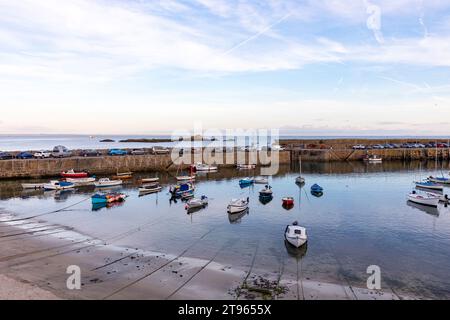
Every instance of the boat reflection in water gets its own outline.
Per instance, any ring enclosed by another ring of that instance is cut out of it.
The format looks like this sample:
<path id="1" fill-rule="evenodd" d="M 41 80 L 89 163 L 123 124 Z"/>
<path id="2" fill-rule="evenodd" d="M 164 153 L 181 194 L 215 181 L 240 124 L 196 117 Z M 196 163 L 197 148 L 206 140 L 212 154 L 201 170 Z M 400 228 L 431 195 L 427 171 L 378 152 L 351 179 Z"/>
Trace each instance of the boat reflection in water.
<path id="1" fill-rule="evenodd" d="M 438 208 L 424 205 L 415 203 L 411 201 L 408 200 L 407 203 L 408 206 L 415 208 L 426 213 L 430 215 L 437 216 L 439 216 L 439 212 Z"/>
<path id="2" fill-rule="evenodd" d="M 318 197 L 318 198 L 323 196 L 323 192 L 321 192 L 311 191 L 311 194 L 316 197 Z"/>
<path id="3" fill-rule="evenodd" d="M 272 195 L 266 196 L 260 195 L 259 198 L 260 203 L 264 205 L 268 204 L 269 203 L 273 200 L 273 196 Z"/>
<path id="4" fill-rule="evenodd" d="M 293 208 L 294 208 L 294 203 L 283 203 L 282 206 L 284 209 L 289 211 L 290 210 Z"/>
<path id="5" fill-rule="evenodd" d="M 295 258 L 299 260 L 305 256 L 306 255 L 308 243 L 306 243 L 298 248 L 292 245 L 286 240 L 284 240 L 284 242 L 288 255 Z"/>
<path id="6" fill-rule="evenodd" d="M 92 204 L 92 211 L 99 211 L 104 208 L 109 209 L 113 209 L 111 208 L 117 207 L 124 206 L 122 205 L 126 202 L 122 201 L 120 202 L 102 203 L 98 203 Z"/>
<path id="7" fill-rule="evenodd" d="M 241 222 L 241 220 L 244 216 L 249 214 L 249 210 L 248 208 L 243 211 L 236 213 L 228 213 L 228 216 L 230 224 L 236 224 Z"/>

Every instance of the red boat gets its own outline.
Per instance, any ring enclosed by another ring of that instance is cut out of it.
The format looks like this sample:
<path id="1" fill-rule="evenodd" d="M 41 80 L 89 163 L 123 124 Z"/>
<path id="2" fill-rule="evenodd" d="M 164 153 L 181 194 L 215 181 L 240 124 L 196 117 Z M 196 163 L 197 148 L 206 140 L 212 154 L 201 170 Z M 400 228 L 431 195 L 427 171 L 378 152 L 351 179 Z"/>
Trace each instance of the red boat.
<path id="1" fill-rule="evenodd" d="M 283 206 L 290 207 L 294 205 L 294 198 L 290 197 L 284 197 L 283 199 L 282 197 L 282 202 Z"/>
<path id="2" fill-rule="evenodd" d="M 85 178 L 89 176 L 90 175 L 86 172 L 76 172 L 72 169 L 61 173 L 61 176 L 65 178 Z"/>

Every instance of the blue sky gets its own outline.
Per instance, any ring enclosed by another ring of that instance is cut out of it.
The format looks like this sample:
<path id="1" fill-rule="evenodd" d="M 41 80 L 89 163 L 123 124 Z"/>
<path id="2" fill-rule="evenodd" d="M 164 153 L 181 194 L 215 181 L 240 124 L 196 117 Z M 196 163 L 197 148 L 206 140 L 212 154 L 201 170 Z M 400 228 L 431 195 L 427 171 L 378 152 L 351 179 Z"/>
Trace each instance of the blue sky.
<path id="1" fill-rule="evenodd" d="M 93 0 L 36 0 L 8 1 L 0 0 L 0 102 L 1 106 L 0 133 L 101 133 L 140 134 L 192 128 L 196 122 L 207 128 L 279 128 L 282 132 L 329 135 L 393 134 L 434 135 L 450 134 L 450 2 L 434 0 L 357 0 L 261 1 L 239 0 L 134 0 L 129 1 Z"/>

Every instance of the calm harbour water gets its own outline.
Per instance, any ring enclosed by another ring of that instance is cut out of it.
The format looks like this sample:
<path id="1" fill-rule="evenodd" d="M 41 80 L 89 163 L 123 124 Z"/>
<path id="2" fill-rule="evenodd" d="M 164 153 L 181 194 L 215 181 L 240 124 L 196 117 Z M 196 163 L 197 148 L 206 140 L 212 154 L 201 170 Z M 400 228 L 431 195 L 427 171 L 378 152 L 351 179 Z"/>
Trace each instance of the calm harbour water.
<path id="1" fill-rule="evenodd" d="M 298 174 L 298 167 L 282 167 L 279 174 L 269 179 L 274 192 L 274 199 L 265 205 L 258 200 L 258 192 L 263 184 L 241 189 L 237 183 L 240 178 L 253 175 L 253 171 L 238 171 L 234 169 L 222 169 L 216 174 L 199 175 L 195 196 L 208 195 L 209 207 L 188 216 L 182 202 L 169 202 L 168 189 L 174 178 L 165 174 L 160 174 L 164 188 L 161 193 L 138 197 L 137 180 L 143 176 L 151 176 L 157 174 L 136 174 L 135 179 L 120 189 L 130 196 L 122 205 L 93 211 L 90 201 L 94 189 L 82 189 L 61 193 L 34 191 L 21 191 L 20 181 L 0 181 L 0 210 L 14 212 L 21 218 L 49 212 L 76 204 L 65 211 L 44 215 L 39 218 L 73 227 L 80 232 L 98 238 L 112 240 L 117 245 L 176 254 L 192 243 L 197 243 L 186 255 L 191 257 L 210 259 L 220 248 L 226 248 L 214 261 L 245 270 L 252 256 L 257 251 L 255 268 L 267 273 L 274 273 L 282 263 L 287 269 L 295 267 L 300 260 L 304 278 L 348 284 L 365 288 L 367 276 L 366 270 L 369 265 L 379 265 L 382 273 L 382 287 L 402 294 L 437 299 L 450 298 L 450 209 L 441 204 L 437 210 L 407 204 L 406 196 L 413 188 L 412 181 L 434 174 L 448 173 L 449 163 L 438 164 L 446 169 L 435 171 L 435 164 L 394 162 L 374 165 L 355 163 L 303 163 L 303 172 L 307 184 L 300 189 L 293 181 Z M 307 248 L 300 253 L 285 245 L 283 235 L 285 226 L 295 220 L 306 227 L 309 237 Z M 241 216 L 230 216 L 225 212 L 229 199 L 248 196 L 251 204 L 248 214 Z M 285 196 L 295 196 L 295 207 L 289 211 L 281 207 L 281 198 Z M 319 183 L 324 189 L 324 195 L 318 199 L 309 192 L 312 183 Z"/>

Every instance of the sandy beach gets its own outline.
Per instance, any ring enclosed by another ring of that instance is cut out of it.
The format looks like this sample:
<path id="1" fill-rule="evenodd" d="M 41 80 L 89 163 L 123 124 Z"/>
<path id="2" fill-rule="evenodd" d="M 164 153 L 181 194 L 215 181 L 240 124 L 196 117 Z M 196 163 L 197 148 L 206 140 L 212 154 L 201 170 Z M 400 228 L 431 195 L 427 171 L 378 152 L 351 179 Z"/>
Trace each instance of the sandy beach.
<path id="1" fill-rule="evenodd" d="M 172 255 L 156 252 L 144 251 L 137 248 L 118 247 L 76 232 L 63 226 L 57 226 L 50 230 L 46 221 L 40 221 L 15 219 L 12 214 L 4 213 L 0 215 L 0 278 L 1 282 L 0 299 L 202 299 L 295 299 L 351 299 L 404 299 L 409 297 L 399 296 L 391 291 L 372 291 L 343 284 L 328 283 L 303 277 L 301 267 L 297 265 L 297 270 L 286 269 L 275 272 L 269 271 L 262 266 L 253 265 L 249 259 L 248 270 L 241 270 L 213 261 L 219 252 L 213 253 L 210 260 L 193 258 L 188 255 L 188 247 L 177 255 Z M 81 270 L 81 290 L 69 290 L 66 285 L 66 281 L 69 276 L 66 272 L 68 265 L 78 265 Z"/>

